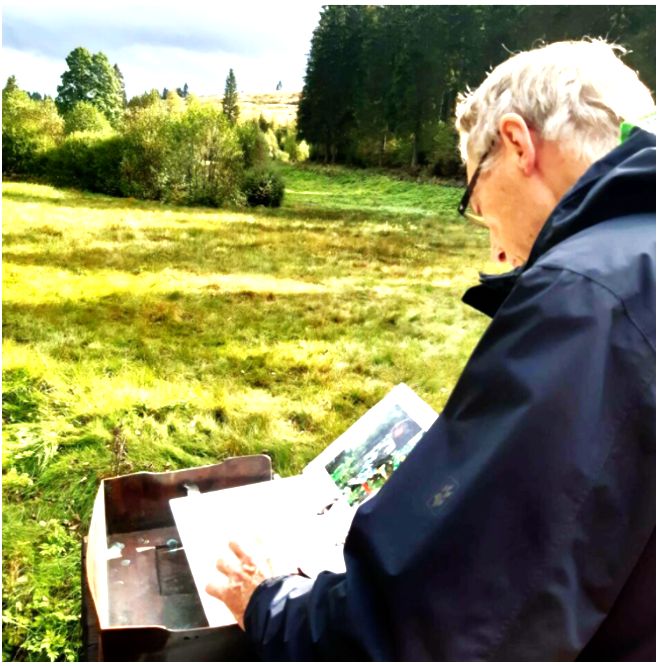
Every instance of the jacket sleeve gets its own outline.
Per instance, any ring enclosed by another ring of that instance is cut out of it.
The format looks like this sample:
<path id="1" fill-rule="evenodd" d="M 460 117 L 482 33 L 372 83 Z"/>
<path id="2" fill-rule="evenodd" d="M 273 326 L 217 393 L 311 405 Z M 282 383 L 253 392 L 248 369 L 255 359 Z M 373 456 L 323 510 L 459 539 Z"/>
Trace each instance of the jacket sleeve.
<path id="1" fill-rule="evenodd" d="M 264 583 L 253 595 L 246 616 L 246 630 L 266 659 L 495 660 L 572 660 L 600 625 L 650 537 L 655 521 L 655 351 L 627 316 L 624 305 L 603 286 L 567 270 L 534 268 L 524 273 L 475 350 L 441 416 L 376 497 L 359 508 L 345 544 L 346 574 L 324 574 L 312 582 L 294 577 Z"/>

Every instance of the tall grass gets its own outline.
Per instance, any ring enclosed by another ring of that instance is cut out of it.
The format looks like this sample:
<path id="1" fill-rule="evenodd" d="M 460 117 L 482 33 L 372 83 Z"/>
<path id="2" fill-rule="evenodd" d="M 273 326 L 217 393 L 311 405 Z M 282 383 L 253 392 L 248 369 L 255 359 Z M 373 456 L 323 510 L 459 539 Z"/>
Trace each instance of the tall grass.
<path id="1" fill-rule="evenodd" d="M 287 190 L 282 209 L 228 210 L 181 208 L 20 183 L 3 183 L 4 244 L 3 257 L 3 657 L 14 660 L 75 660 L 80 646 L 79 544 L 88 527 L 93 497 L 101 478 L 143 470 L 161 471 L 214 463 L 234 454 L 267 453 L 281 476 L 297 472 L 395 384 L 403 380 L 440 411 L 487 320 L 460 304 L 460 296 L 485 266 L 487 238 L 460 223 L 453 211 L 461 192 L 456 188 L 402 181 L 375 173 L 336 168 L 284 167 Z"/>

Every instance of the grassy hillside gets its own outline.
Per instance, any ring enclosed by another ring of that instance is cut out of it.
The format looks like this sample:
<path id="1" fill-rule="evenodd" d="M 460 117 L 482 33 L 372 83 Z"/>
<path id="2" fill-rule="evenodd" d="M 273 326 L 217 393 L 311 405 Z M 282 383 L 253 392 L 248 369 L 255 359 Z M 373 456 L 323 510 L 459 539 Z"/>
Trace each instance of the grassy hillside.
<path id="1" fill-rule="evenodd" d="M 454 211 L 461 192 L 454 188 L 400 181 L 381 175 L 338 168 L 286 167 L 287 195 L 279 210 L 226 210 L 179 208 L 20 183 L 3 183 L 3 499 L 3 657 L 15 660 L 75 659 L 80 644 L 79 543 L 87 531 L 93 497 L 101 478 L 142 470 L 160 471 L 214 463 L 234 454 L 268 453 L 280 475 L 294 474 L 400 380 L 406 382 L 437 409 L 441 409 L 487 320 L 460 303 L 460 296 L 484 266 L 486 236 L 458 221 Z"/>
<path id="2" fill-rule="evenodd" d="M 300 93 L 280 92 L 272 93 L 239 93 L 240 120 L 253 119 L 258 119 L 261 114 L 268 122 L 273 122 L 278 126 L 290 125 L 295 123 Z M 205 100 L 214 101 L 221 105 L 223 96 L 209 96 L 202 98 Z"/>

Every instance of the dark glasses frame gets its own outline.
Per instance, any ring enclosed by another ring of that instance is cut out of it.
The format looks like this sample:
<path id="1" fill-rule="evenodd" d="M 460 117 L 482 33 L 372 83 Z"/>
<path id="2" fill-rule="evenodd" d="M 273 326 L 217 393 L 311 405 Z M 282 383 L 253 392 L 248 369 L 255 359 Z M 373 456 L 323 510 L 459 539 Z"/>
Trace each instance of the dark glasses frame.
<path id="1" fill-rule="evenodd" d="M 491 152 L 494 145 L 494 142 L 484 154 L 480 160 L 468 184 L 458 207 L 458 213 L 474 224 L 487 228 L 488 226 L 484 218 L 468 210 L 470 199 L 485 161 Z"/>

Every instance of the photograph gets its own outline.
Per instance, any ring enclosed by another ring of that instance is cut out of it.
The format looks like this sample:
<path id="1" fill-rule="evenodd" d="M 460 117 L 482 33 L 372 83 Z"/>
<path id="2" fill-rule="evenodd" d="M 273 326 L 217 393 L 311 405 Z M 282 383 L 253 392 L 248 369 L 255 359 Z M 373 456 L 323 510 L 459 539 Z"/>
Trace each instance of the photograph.
<path id="1" fill-rule="evenodd" d="M 395 404 L 377 425 L 377 429 L 370 430 L 364 438 L 342 452 L 325 466 L 334 481 L 341 489 L 350 505 L 359 504 L 379 490 L 392 473 L 403 461 L 423 434 L 422 427 L 406 413 L 400 405 Z"/>

